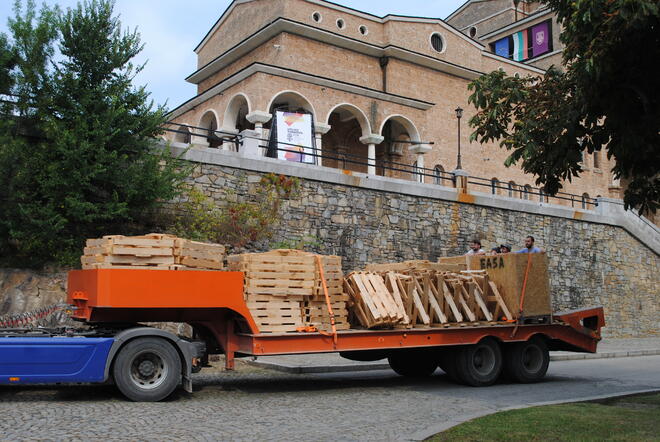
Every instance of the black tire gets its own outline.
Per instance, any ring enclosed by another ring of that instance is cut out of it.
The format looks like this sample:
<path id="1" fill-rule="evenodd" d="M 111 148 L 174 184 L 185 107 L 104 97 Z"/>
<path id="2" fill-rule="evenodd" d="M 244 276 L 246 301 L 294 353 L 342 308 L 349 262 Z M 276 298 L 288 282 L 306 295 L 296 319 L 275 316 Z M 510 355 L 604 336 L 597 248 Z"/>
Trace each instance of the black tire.
<path id="1" fill-rule="evenodd" d="M 458 371 L 456 361 L 457 353 L 458 349 L 447 349 L 442 352 L 440 356 L 439 365 L 441 369 L 445 372 L 451 381 L 456 383 L 460 382 L 458 375 Z"/>
<path id="2" fill-rule="evenodd" d="M 493 338 L 486 338 L 476 344 L 463 347 L 457 351 L 456 362 L 457 375 L 460 381 L 465 384 L 470 386 L 479 387 L 491 385 L 496 382 L 500 375 L 503 367 L 502 359 L 502 353 L 499 344 Z"/>
<path id="3" fill-rule="evenodd" d="M 543 339 L 539 337 L 535 337 L 525 342 L 516 343 L 505 346 L 504 363 L 504 371 L 507 378 L 520 383 L 531 383 L 538 382 L 544 378 L 547 372 L 550 358 L 547 346 Z"/>
<path id="4" fill-rule="evenodd" d="M 120 391 L 128 398 L 137 402 L 150 402 L 159 401 L 169 396 L 176 388 L 181 380 L 181 361 L 178 353 L 172 345 L 164 339 L 151 337 L 134 339 L 121 348 L 114 361 L 113 374 L 115 382 Z"/>
<path id="5" fill-rule="evenodd" d="M 427 377 L 433 374 L 436 370 L 438 366 L 438 360 L 437 355 L 430 352 L 421 352 L 399 352 L 391 354 L 388 358 L 389 366 L 399 375 L 407 377 Z"/>

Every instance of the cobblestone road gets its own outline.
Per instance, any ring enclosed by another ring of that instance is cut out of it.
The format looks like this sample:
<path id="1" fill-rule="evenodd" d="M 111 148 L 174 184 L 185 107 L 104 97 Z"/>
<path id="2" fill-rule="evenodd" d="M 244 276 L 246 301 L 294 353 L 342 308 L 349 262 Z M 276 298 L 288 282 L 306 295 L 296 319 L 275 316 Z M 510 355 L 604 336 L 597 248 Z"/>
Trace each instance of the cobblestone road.
<path id="1" fill-rule="evenodd" d="M 132 403 L 124 399 L 113 386 L 0 387 L 0 437 L 4 440 L 88 440 L 92 438 L 113 440 L 405 440 L 443 423 L 456 421 L 516 405 L 649 389 L 660 389 L 660 356 L 559 362 L 552 363 L 546 382 L 534 385 L 499 384 L 492 387 L 477 389 L 451 384 L 439 369 L 433 377 L 423 380 L 403 379 L 386 370 L 372 372 L 296 375 L 243 366 L 239 371 L 231 373 L 218 371 L 194 375 L 195 394 L 180 392 L 168 401 L 160 403 Z"/>

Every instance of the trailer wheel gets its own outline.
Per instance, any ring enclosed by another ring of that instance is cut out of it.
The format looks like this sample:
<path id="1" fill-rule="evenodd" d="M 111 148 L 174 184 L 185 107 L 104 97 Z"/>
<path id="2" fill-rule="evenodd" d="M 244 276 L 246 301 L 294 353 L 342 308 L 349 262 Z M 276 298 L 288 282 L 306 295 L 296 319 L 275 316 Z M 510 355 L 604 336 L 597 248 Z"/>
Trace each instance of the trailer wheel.
<path id="1" fill-rule="evenodd" d="M 429 352 L 398 352 L 391 354 L 388 358 L 389 364 L 393 371 L 402 376 L 409 377 L 428 377 L 434 373 L 438 366 L 437 357 Z"/>
<path id="2" fill-rule="evenodd" d="M 535 337 L 525 342 L 515 343 L 505 347 L 504 366 L 504 370 L 507 377 L 515 381 L 522 383 L 533 383 L 542 380 L 546 373 L 549 365 L 549 352 L 546 344 L 542 338 Z"/>
<path id="3" fill-rule="evenodd" d="M 462 383 L 472 386 L 478 387 L 491 385 L 496 382 L 502 370 L 502 355 L 500 347 L 494 339 L 490 338 L 486 338 L 476 344 L 463 347 L 457 351 L 456 362 L 457 376 Z"/>
<path id="4" fill-rule="evenodd" d="M 179 355 L 172 345 L 163 339 L 151 337 L 143 337 L 131 341 L 121 348 L 114 362 L 113 373 L 115 382 L 120 391 L 131 400 L 139 402 L 149 402 L 162 400 L 168 396 L 175 390 L 181 379 L 181 361 Z"/>

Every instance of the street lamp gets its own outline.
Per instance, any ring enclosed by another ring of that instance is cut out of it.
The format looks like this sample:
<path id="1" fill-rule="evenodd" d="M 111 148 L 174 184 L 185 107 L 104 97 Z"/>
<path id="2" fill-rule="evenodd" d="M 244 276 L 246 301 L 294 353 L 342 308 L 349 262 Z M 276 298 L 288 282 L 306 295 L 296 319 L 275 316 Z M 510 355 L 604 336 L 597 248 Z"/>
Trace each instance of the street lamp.
<path id="1" fill-rule="evenodd" d="M 456 115 L 458 122 L 458 147 L 457 164 L 456 168 L 457 170 L 461 170 L 462 169 L 461 164 L 461 159 L 460 138 L 460 120 L 462 116 L 463 110 L 462 108 L 458 107 L 455 110 Z"/>

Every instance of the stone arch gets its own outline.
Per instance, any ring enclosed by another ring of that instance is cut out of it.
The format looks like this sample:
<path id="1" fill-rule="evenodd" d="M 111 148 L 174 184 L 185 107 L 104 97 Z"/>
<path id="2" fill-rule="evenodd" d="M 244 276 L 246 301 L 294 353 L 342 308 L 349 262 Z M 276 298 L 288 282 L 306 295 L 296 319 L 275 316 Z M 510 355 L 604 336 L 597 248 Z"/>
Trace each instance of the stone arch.
<path id="1" fill-rule="evenodd" d="M 223 116 L 222 130 L 241 131 L 250 128 L 250 123 L 246 120 L 246 115 L 250 113 L 252 109 L 251 103 L 249 97 L 243 93 L 236 93 L 229 101 Z"/>
<path id="2" fill-rule="evenodd" d="M 290 90 L 284 90 L 275 94 L 271 99 L 268 105 L 268 112 L 272 114 L 276 107 L 287 105 L 291 111 L 293 111 L 301 109 L 311 113 L 315 122 L 316 120 L 316 113 L 314 108 L 310 101 L 302 94 L 296 91 Z"/>
<path id="3" fill-rule="evenodd" d="M 218 147 L 222 144 L 222 140 L 218 136 L 216 132 L 218 129 L 218 123 L 219 119 L 217 113 L 212 108 L 203 113 L 198 125 L 199 129 L 194 130 L 198 137 L 204 140 L 203 144 L 207 143 L 209 147 Z"/>
<path id="4" fill-rule="evenodd" d="M 330 124 L 330 118 L 333 113 L 341 113 L 348 114 L 357 120 L 361 130 L 362 136 L 369 136 L 371 133 L 371 126 L 369 121 L 364 112 L 356 106 L 349 103 L 341 103 L 336 105 L 329 111 L 325 120 L 325 124 Z"/>
<path id="5" fill-rule="evenodd" d="M 191 132 L 188 126 L 184 125 L 181 125 L 176 129 L 177 131 L 174 136 L 174 142 L 177 142 L 186 144 L 190 144 L 191 142 Z"/>
<path id="6" fill-rule="evenodd" d="M 384 142 L 376 149 L 376 161 L 377 165 L 381 163 L 385 164 L 390 163 L 394 166 L 392 170 L 383 169 L 383 175 L 399 178 L 414 180 L 419 180 L 416 166 L 410 167 L 417 162 L 417 157 L 408 149 L 416 142 L 420 142 L 421 138 L 418 130 L 412 121 L 403 115 L 398 114 L 394 114 L 386 117 L 382 122 L 378 133 L 384 137 Z M 412 173 L 405 172 L 409 169 Z"/>
<path id="7" fill-rule="evenodd" d="M 406 130 L 412 142 L 417 142 L 422 141 L 420 137 L 419 132 L 414 124 L 411 120 L 404 116 L 399 114 L 394 114 L 386 117 L 381 124 L 379 131 L 379 135 L 386 136 L 383 132 L 388 121 L 392 121 L 397 123 L 401 125 Z"/>

